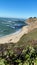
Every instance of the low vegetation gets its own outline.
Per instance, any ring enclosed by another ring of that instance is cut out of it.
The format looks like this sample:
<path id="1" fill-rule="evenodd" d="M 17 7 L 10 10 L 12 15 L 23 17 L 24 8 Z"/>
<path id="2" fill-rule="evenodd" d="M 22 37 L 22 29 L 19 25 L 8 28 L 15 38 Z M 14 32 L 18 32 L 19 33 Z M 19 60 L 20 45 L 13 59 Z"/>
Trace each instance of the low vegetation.
<path id="1" fill-rule="evenodd" d="M 20 52 L 16 53 L 12 51 L 7 49 L 7 53 L 6 51 L 2 56 L 1 58 L 0 56 L 0 65 L 35 65 L 33 64 L 37 65 L 37 48 L 30 47 L 26 47 L 26 49 L 21 50 L 21 53 L 20 50 L 19 50 L 20 48 L 17 48 L 17 51 L 18 49 L 19 51 Z"/>

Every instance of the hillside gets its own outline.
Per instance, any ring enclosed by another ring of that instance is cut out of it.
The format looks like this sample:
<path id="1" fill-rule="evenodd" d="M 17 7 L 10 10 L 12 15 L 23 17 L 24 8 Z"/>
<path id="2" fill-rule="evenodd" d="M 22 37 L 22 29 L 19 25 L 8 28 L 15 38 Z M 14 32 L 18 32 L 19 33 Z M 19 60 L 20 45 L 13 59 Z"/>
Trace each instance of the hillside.
<path id="1" fill-rule="evenodd" d="M 34 31 L 29 32 L 29 33 L 22 36 L 22 37 L 17 44 L 17 45 L 21 46 L 19 45 L 24 45 L 22 46 L 27 45 L 25 46 L 29 45 L 33 45 L 33 46 L 37 45 L 37 29 L 32 30 Z"/>
<path id="2" fill-rule="evenodd" d="M 29 64 L 33 65 L 33 64 L 37 65 L 37 29 L 34 29 L 34 30 L 30 32 L 27 34 L 23 35 L 21 39 L 20 38 L 19 42 L 15 43 L 17 44 L 12 43 L 6 44 L 8 43 L 4 44 L 0 44 L 0 65 L 16 65 L 14 64 L 19 65 L 31 65 Z M 24 62 L 23 63 L 23 61 L 24 61 Z"/>

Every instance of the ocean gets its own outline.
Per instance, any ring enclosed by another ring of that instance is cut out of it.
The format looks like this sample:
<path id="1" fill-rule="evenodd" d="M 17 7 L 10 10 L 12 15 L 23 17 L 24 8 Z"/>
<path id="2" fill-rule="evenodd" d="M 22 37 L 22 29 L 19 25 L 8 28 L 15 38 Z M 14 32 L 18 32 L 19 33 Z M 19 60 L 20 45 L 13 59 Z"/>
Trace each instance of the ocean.
<path id="1" fill-rule="evenodd" d="M 12 18 L 4 18 L 0 17 L 0 37 L 11 34 L 12 33 L 16 33 L 14 32 L 19 31 L 19 29 L 23 28 L 21 27 L 28 25 L 26 24 L 24 19 Z"/>

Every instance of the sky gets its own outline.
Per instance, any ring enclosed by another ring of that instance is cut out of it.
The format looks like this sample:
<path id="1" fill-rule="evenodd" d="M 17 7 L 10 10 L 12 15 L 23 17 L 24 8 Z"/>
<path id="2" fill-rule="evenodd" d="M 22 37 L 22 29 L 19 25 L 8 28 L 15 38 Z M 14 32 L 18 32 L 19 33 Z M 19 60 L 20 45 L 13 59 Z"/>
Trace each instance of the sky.
<path id="1" fill-rule="evenodd" d="M 20 18 L 25 18 L 32 17 L 36 16 L 37 18 L 37 0 L 0 0 L 0 17 L 7 17 Z"/>

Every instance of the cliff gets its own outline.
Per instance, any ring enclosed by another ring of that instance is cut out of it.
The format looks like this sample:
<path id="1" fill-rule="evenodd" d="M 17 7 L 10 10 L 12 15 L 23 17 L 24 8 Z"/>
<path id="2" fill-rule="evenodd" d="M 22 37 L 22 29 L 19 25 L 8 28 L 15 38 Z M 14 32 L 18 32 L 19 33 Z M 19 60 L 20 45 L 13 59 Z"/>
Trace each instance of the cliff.
<path id="1" fill-rule="evenodd" d="M 35 17 L 32 18 L 31 16 L 30 18 L 26 19 L 26 22 L 29 24 L 33 22 L 37 21 L 37 18 Z"/>

